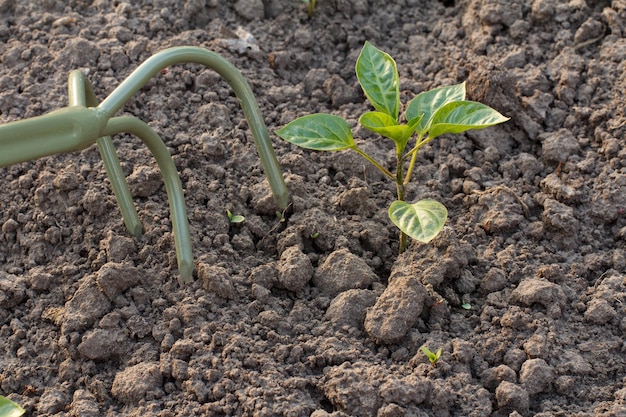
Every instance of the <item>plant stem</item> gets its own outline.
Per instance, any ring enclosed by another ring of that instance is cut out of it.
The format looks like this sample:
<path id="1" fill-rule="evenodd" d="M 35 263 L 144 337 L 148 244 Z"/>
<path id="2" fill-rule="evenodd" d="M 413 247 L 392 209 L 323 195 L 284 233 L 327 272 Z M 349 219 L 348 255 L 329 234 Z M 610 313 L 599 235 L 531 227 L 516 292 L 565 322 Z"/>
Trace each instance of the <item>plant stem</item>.
<path id="1" fill-rule="evenodd" d="M 397 196 L 399 201 L 405 201 L 405 185 L 402 180 L 403 174 L 403 160 L 399 154 L 397 158 L 396 174 L 395 176 L 388 170 L 367 154 L 356 146 L 355 145 L 352 149 L 372 164 L 396 184 Z M 400 245 L 399 254 L 403 253 L 406 249 L 407 245 L 407 235 L 401 231 L 400 234 Z"/>
<path id="2" fill-rule="evenodd" d="M 399 201 L 405 201 L 405 194 L 406 186 L 403 180 L 403 168 L 404 160 L 399 153 L 398 156 L 396 170 L 396 176 L 395 180 L 397 192 L 397 197 Z M 406 250 L 407 246 L 407 235 L 401 229 L 399 239 L 399 254 L 402 254 Z"/>
<path id="3" fill-rule="evenodd" d="M 363 151 L 357 147 L 356 146 L 352 148 L 350 149 L 352 149 L 371 163 L 378 169 L 386 176 L 393 181 L 396 182 L 396 177 L 392 174 L 375 160 Z"/>
<path id="4" fill-rule="evenodd" d="M 404 155 L 403 160 L 410 155 L 411 159 L 408 167 L 406 175 L 403 182 L 406 186 L 410 181 L 416 160 L 417 154 L 419 150 L 423 145 L 429 141 L 430 139 L 422 140 L 422 135 L 419 135 L 416 141 L 416 145 L 406 154 Z"/>

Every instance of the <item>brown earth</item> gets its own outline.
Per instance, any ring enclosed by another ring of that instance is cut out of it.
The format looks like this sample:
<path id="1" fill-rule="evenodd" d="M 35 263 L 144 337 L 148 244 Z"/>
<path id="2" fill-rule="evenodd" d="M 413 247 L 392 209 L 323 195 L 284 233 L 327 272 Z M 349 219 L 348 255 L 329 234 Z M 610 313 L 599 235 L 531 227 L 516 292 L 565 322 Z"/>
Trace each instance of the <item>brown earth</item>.
<path id="1" fill-rule="evenodd" d="M 173 45 L 200 45 L 224 55 L 244 73 L 254 89 L 271 132 L 297 117 L 314 112 L 330 112 L 351 120 L 367 151 L 391 162 L 391 145 L 355 126 L 358 116 L 369 108 L 354 76 L 354 62 L 366 39 L 397 59 L 405 99 L 427 89 L 468 80 L 468 94 L 511 117 L 511 122 L 479 132 L 437 138 L 419 157 L 410 199 L 434 197 L 449 207 L 450 217 L 443 233 L 429 245 L 415 244 L 397 259 L 397 234 L 385 213 L 395 191 L 375 170 L 350 153 L 323 154 L 299 150 L 271 135 L 293 197 L 282 222 L 277 219 L 247 124 L 231 89 L 212 72 L 196 65 L 178 65 L 151 81 L 123 110 L 149 123 L 163 137 L 179 169 L 186 194 L 196 262 L 193 284 L 179 283 L 166 195 L 153 158 L 135 137 L 121 136 L 114 139 L 146 233 L 134 240 L 125 229 L 96 147 L 0 169 L 0 393 L 22 404 L 34 416 L 582 416 L 626 416 L 626 164 L 624 96 L 626 89 L 626 0 L 397 0 L 320 0 L 312 19 L 298 0 L 82 1 L 0 1 L 0 122 L 40 115 L 67 104 L 67 74 L 74 69 L 85 69 L 102 99 L 152 53 Z M 444 353 L 434 368 L 419 349 L 424 346 Z M 225 210 L 247 217 L 242 225 L 229 225 Z M 237 36 L 244 31 L 255 36 L 245 45 Z"/>

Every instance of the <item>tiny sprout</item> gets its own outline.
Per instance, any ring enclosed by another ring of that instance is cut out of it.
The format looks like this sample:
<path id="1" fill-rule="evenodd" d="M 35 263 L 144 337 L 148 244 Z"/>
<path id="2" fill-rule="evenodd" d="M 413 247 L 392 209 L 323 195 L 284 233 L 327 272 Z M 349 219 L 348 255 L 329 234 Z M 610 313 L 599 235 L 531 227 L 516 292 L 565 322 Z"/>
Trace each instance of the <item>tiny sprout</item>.
<path id="1" fill-rule="evenodd" d="M 231 210 L 226 210 L 227 215 L 230 223 L 233 224 L 238 224 L 244 222 L 245 218 L 244 216 L 240 215 L 234 215 L 229 211 Z"/>
<path id="2" fill-rule="evenodd" d="M 464 309 L 467 310 L 471 310 L 472 307 L 470 303 L 464 303 L 460 306 Z"/>
<path id="3" fill-rule="evenodd" d="M 283 222 L 285 221 L 284 212 L 276 211 L 275 213 L 276 217 L 279 221 L 279 222 Z"/>
<path id="4" fill-rule="evenodd" d="M 308 14 L 309 18 L 313 16 L 316 5 L 316 0 L 302 0 L 303 3 L 307 4 Z"/>
<path id="5" fill-rule="evenodd" d="M 438 348 L 440 349 L 435 353 L 429 350 L 426 346 L 422 346 L 421 348 L 422 352 L 426 355 L 432 366 L 436 366 L 436 364 L 440 358 L 442 353 L 442 348 Z"/>
<path id="6" fill-rule="evenodd" d="M 320 233 L 318 232 L 313 232 L 315 233 L 311 233 L 310 237 L 311 239 L 315 239 L 319 237 Z"/>

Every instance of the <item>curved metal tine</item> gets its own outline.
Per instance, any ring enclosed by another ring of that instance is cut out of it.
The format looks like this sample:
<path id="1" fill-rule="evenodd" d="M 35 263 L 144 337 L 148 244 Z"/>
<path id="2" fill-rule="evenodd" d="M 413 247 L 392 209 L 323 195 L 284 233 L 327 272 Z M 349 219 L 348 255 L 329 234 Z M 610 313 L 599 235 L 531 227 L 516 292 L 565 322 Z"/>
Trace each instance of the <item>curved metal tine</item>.
<path id="1" fill-rule="evenodd" d="M 170 209 L 170 213 L 176 249 L 179 272 L 184 282 L 192 281 L 193 265 L 193 258 L 188 219 L 182 186 L 176 167 L 167 148 L 161 139 L 150 126 L 135 117 L 125 116 L 110 118 L 102 134 L 111 135 L 123 132 L 133 134 L 143 141 L 155 158 L 164 180 Z"/>
<path id="2" fill-rule="evenodd" d="M 142 232 L 142 227 L 127 184 L 111 138 L 110 136 L 103 136 L 96 140 L 99 152 L 103 160 L 106 172 L 110 180 L 113 191 L 121 211 L 124 223 L 130 234 L 136 237 L 140 236 Z M 84 74 L 79 70 L 75 70 L 70 73 L 68 84 L 69 104 L 71 106 L 97 107 L 98 101 L 91 84 Z"/>
<path id="3" fill-rule="evenodd" d="M 182 46 L 167 49 L 157 53 L 144 62 L 137 68 L 111 93 L 99 104 L 98 110 L 107 117 L 111 117 L 154 75 L 162 69 L 170 65 L 185 63 L 194 63 L 203 65 L 217 72 L 230 86 L 238 97 L 252 134 L 263 168 L 276 202 L 283 209 L 287 207 L 289 202 L 289 193 L 283 178 L 283 174 L 271 144 L 268 132 L 257 102 L 251 88 L 246 80 L 236 67 L 219 55 L 206 49 L 197 47 Z"/>

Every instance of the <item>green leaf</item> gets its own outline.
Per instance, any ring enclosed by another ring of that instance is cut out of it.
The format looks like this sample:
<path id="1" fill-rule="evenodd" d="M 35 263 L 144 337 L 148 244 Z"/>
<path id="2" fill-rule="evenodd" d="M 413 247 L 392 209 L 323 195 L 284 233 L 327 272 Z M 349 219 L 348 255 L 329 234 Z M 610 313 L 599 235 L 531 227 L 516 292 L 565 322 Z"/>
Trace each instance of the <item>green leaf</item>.
<path id="1" fill-rule="evenodd" d="M 434 353 L 429 349 L 425 346 L 422 346 L 421 349 L 422 351 L 427 357 L 432 364 L 434 364 L 440 359 L 442 352 L 442 348 L 438 349 L 439 350 L 435 353 Z"/>
<path id="2" fill-rule="evenodd" d="M 388 211 L 389 216 L 393 223 L 403 232 L 410 237 L 423 243 L 427 243 L 437 236 L 442 229 L 447 219 L 447 210 L 444 205 L 434 200 L 426 199 L 412 204 L 402 201 L 396 201 L 391 204 Z"/>
<path id="3" fill-rule="evenodd" d="M 454 134 L 463 132 L 469 130 L 481 129 L 501 123 L 505 122 L 509 119 L 487 105 L 478 102 L 470 101 L 455 101 L 447 104 L 440 108 L 433 116 L 428 136 L 432 139 L 440 135 L 450 133 Z"/>
<path id="4" fill-rule="evenodd" d="M 396 64 L 392 57 L 378 49 L 366 41 L 364 46 L 361 51 L 356 63 L 356 74 L 360 84 L 366 96 L 376 110 L 391 116 L 397 123 L 400 105 L 399 80 Z"/>
<path id="5" fill-rule="evenodd" d="M 418 117 L 422 116 L 421 122 L 418 125 L 416 130 L 422 134 L 424 134 L 428 131 L 431 124 L 432 118 L 437 111 L 446 104 L 452 102 L 465 100 L 466 93 L 465 82 L 450 86 L 439 87 L 419 94 L 409 102 L 405 115 L 406 119 L 409 121 Z"/>
<path id="6" fill-rule="evenodd" d="M 229 220 L 230 223 L 233 224 L 241 223 L 245 221 L 245 217 L 241 215 L 233 215 L 231 211 L 230 210 L 226 210 L 227 216 Z"/>
<path id="7" fill-rule="evenodd" d="M 379 112 L 367 112 L 360 117 L 359 122 L 361 125 L 371 131 L 379 134 L 394 141 L 401 148 L 399 152 L 402 152 L 408 140 L 415 131 L 415 125 L 411 125 L 397 124 L 393 118 L 385 113 Z"/>
<path id="8" fill-rule="evenodd" d="M 291 122 L 276 132 L 277 135 L 288 142 L 307 149 L 322 151 L 336 151 L 355 147 L 354 140 L 349 125 L 345 120 L 338 116 L 318 113 L 301 117 Z"/>
<path id="9" fill-rule="evenodd" d="M 3 396 L 0 396 L 0 417 L 18 417 L 24 414 L 25 410 L 16 403 Z"/>

